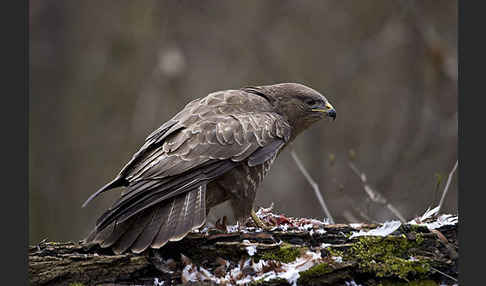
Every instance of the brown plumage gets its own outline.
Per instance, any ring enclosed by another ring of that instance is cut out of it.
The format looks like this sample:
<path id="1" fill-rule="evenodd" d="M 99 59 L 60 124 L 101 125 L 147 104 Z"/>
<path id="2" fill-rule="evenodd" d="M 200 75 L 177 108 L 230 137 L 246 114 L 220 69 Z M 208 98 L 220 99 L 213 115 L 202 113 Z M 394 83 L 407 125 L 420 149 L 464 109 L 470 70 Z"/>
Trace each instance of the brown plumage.
<path id="1" fill-rule="evenodd" d="M 83 206 L 101 193 L 117 187 L 125 188 L 120 198 L 97 220 L 95 228 L 86 240 L 98 243 L 103 247 L 111 247 L 115 253 L 121 253 L 129 249 L 137 254 L 150 247 L 158 249 L 168 242 L 182 239 L 188 232 L 203 225 L 210 209 L 229 199 L 236 219 L 241 222 L 249 216 L 258 188 L 280 151 L 305 129 L 325 116 L 336 117 L 335 111 L 324 96 L 304 85 L 292 83 L 280 84 L 214 92 L 203 98 L 194 100 L 186 105 L 184 109 L 147 137 L 145 143 L 120 172 L 116 178 L 92 195 Z"/>

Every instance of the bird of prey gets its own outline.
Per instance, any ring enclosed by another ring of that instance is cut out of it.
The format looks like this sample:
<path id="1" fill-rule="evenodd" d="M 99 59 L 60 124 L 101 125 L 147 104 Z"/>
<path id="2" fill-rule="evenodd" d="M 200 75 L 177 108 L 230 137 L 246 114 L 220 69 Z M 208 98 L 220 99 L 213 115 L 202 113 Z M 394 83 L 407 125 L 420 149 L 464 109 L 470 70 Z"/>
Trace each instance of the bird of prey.
<path id="1" fill-rule="evenodd" d="M 182 110 L 147 137 L 145 142 L 114 179 L 89 197 L 83 207 L 100 194 L 115 187 L 124 187 L 121 197 L 97 219 L 95 227 L 86 240 L 112 249 L 117 254 L 130 250 L 136 254 L 150 248 L 160 248 L 168 242 L 180 240 L 192 230 L 203 226 L 210 208 L 229 200 L 236 220 L 241 224 L 249 217 L 258 187 L 281 150 L 312 124 L 327 116 L 335 119 L 336 111 L 322 94 L 304 85 L 295 83 L 282 83 L 273 85 L 258 86 L 213 92 L 206 96 L 189 102 Z"/>

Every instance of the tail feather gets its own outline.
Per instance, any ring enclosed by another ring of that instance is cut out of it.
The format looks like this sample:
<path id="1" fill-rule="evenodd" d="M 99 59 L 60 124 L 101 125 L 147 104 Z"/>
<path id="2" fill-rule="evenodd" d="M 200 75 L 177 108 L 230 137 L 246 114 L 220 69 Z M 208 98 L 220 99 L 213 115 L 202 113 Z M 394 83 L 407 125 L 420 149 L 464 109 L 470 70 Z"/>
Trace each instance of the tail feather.
<path id="1" fill-rule="evenodd" d="M 177 218 L 177 225 L 175 228 L 174 233 L 170 241 L 177 241 L 181 239 L 191 230 L 192 226 L 194 205 L 196 197 L 196 191 L 193 191 L 186 193 L 182 207 L 179 214 Z"/>
<path id="2" fill-rule="evenodd" d="M 177 211 L 181 196 L 172 199 L 168 205 L 168 212 L 167 216 L 162 223 L 159 232 L 155 238 L 152 244 L 152 248 L 159 248 L 163 246 L 168 242 L 172 235 L 173 231 L 175 227 L 176 219 L 178 213 Z"/>
<path id="3" fill-rule="evenodd" d="M 115 227 L 116 222 L 112 222 L 112 223 L 101 230 L 95 229 L 95 230 L 89 238 L 88 236 L 88 242 L 92 241 L 93 242 L 97 243 L 101 243 L 106 239 L 111 236 Z"/>
<path id="4" fill-rule="evenodd" d="M 143 181 L 135 183 L 129 187 L 130 191 L 126 195 L 122 197 L 106 212 L 98 219 L 96 225 L 102 228 L 113 220 L 123 221 L 143 210 L 151 207 L 165 201 L 169 201 L 175 197 L 183 196 L 182 194 L 192 191 L 202 185 L 206 185 L 211 179 L 220 174 L 228 171 L 236 166 L 236 162 L 228 161 L 222 161 L 212 164 L 208 164 L 201 169 L 184 175 L 185 176 L 157 181 Z"/>
<path id="5" fill-rule="evenodd" d="M 110 236 L 106 237 L 100 245 L 104 248 L 109 247 L 116 243 L 130 228 L 134 224 L 135 218 L 134 218 L 122 223 L 117 223 L 115 220 L 114 228 Z"/>
<path id="6" fill-rule="evenodd" d="M 204 184 L 185 193 L 151 206 L 123 221 L 117 219 L 112 222 L 103 228 L 96 228 L 86 240 L 100 243 L 101 247 L 111 247 L 116 254 L 122 253 L 129 249 L 136 254 L 145 251 L 148 247 L 159 248 L 163 246 L 169 241 L 176 241 L 181 239 L 192 230 L 203 225 L 206 219 L 206 185 Z"/>
<path id="7" fill-rule="evenodd" d="M 184 205 L 185 199 L 185 194 L 176 197 L 171 207 L 171 210 L 167 219 L 166 225 L 164 225 L 164 229 L 163 229 L 158 233 L 161 234 L 162 232 L 162 236 L 163 240 L 158 243 L 162 242 L 162 245 L 166 243 L 168 241 L 174 236 L 177 226 L 178 222 L 178 218 Z"/>
<path id="8" fill-rule="evenodd" d="M 193 214 L 192 229 L 201 227 L 205 222 L 206 220 L 206 185 L 202 185 L 197 191 L 196 194 L 196 200 L 194 205 Z"/>
<path id="9" fill-rule="evenodd" d="M 183 207 L 177 219 L 177 225 L 174 232 L 169 240 L 170 241 L 177 241 L 181 239 L 187 235 L 191 231 L 196 228 L 200 227 L 205 221 L 206 216 L 205 207 L 205 201 L 206 185 L 201 185 L 196 189 L 186 194 Z"/>
<path id="10" fill-rule="evenodd" d="M 133 244 L 131 248 L 132 252 L 136 253 L 140 253 L 147 249 L 152 243 L 154 239 L 158 234 L 162 224 L 166 218 L 169 211 L 169 207 L 166 203 L 165 205 L 158 207 L 157 205 L 155 212 L 156 212 L 151 221 L 137 239 Z"/>
<path id="11" fill-rule="evenodd" d="M 152 209 L 153 210 L 148 210 L 137 215 L 130 229 L 124 233 L 124 235 L 118 239 L 114 245 L 113 244 L 112 249 L 117 255 L 124 252 L 131 247 L 136 240 L 150 222 L 151 222 L 156 210 Z"/>

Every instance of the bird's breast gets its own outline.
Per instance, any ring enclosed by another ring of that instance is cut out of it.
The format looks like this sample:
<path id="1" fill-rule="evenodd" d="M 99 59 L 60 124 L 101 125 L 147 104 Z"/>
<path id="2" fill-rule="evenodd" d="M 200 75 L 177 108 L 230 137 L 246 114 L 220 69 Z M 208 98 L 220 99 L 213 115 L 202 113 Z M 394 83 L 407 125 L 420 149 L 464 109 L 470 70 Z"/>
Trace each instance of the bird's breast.
<path id="1" fill-rule="evenodd" d="M 268 173 L 276 157 L 276 155 L 262 164 L 250 168 L 245 161 L 239 166 L 233 169 L 208 185 L 208 193 L 215 193 L 213 194 L 207 194 L 216 199 L 211 200 L 211 205 L 215 205 L 224 201 L 216 201 L 219 200 L 226 200 L 232 197 L 243 198 L 247 198 L 251 200 L 254 200 L 256 193 L 264 178 Z"/>

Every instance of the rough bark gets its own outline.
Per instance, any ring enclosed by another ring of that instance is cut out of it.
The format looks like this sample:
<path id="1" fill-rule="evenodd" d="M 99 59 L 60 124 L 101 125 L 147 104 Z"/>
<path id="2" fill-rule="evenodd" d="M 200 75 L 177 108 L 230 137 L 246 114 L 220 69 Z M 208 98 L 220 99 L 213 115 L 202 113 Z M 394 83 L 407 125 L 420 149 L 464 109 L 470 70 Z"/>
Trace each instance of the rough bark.
<path id="1" fill-rule="evenodd" d="M 345 285 L 346 281 L 352 281 L 364 285 L 377 285 L 381 283 L 405 283 L 409 281 L 415 281 L 424 285 L 454 284 L 458 276 L 457 269 L 458 252 L 457 235 L 458 224 L 444 226 L 430 231 L 426 226 L 408 225 L 401 225 L 399 229 L 386 237 L 366 236 L 350 238 L 350 234 L 359 230 L 375 229 L 378 225 L 360 224 L 362 225 L 325 224 L 308 230 L 297 229 L 284 231 L 280 228 L 272 231 L 247 231 L 227 232 L 216 229 L 203 233 L 191 233 L 179 242 L 171 242 L 159 250 L 151 250 L 139 255 L 128 253 L 116 256 L 108 249 L 102 249 L 95 245 L 89 245 L 82 242 L 43 242 L 29 248 L 29 278 L 31 285 L 151 285 L 158 281 L 164 281 L 164 285 L 176 285 L 184 282 L 196 284 L 216 284 L 210 281 L 189 282 L 182 274 L 185 267 L 196 269 L 204 268 L 216 277 L 221 277 L 250 258 L 254 263 L 262 259 L 268 261 L 273 260 L 277 264 L 271 264 L 277 269 L 283 263 L 288 263 L 306 251 L 320 251 L 322 259 L 310 269 L 299 273 L 298 285 Z M 289 285 L 286 279 L 272 279 L 267 281 L 262 280 L 251 283 L 261 285 Z M 256 253 L 250 257 L 247 246 L 255 247 Z M 242 267 L 242 275 L 253 275 L 249 272 Z"/>

